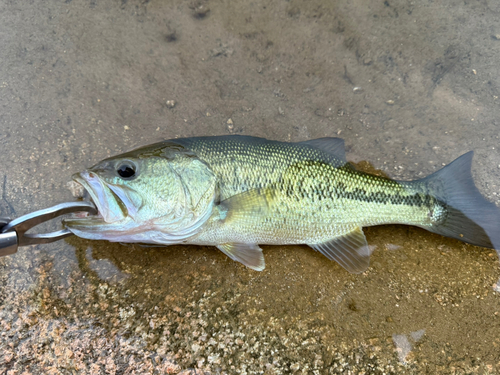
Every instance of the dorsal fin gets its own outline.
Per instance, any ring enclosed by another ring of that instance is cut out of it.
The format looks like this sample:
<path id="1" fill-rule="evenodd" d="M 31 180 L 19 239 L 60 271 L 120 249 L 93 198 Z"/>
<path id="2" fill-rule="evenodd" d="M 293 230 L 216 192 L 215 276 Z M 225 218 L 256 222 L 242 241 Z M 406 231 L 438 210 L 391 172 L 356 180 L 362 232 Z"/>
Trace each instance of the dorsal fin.
<path id="1" fill-rule="evenodd" d="M 344 140 L 340 138 L 332 137 L 326 137 L 300 142 L 297 144 L 307 145 L 321 150 L 329 154 L 330 154 L 344 162 L 347 162 L 345 153 L 345 149 Z"/>

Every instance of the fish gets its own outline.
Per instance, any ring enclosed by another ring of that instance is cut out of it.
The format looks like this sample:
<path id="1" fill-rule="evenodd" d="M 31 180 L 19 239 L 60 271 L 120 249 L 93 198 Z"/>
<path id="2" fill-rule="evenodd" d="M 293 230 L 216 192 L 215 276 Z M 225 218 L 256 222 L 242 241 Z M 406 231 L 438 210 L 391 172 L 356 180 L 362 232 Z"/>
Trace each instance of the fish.
<path id="1" fill-rule="evenodd" d="M 328 137 L 292 143 L 247 136 L 232 135 L 173 139 L 142 147 L 120 155 L 105 159 L 92 167 L 73 176 L 73 180 L 87 191 L 98 210 L 98 215 L 80 215 L 67 218 L 63 223 L 73 234 L 86 239 L 159 246 L 178 244 L 215 246 L 230 258 L 260 272 L 266 267 L 261 245 L 306 244 L 352 273 L 361 274 L 368 268 L 371 252 L 362 227 L 386 224 L 404 224 L 420 227 L 434 233 L 486 248 L 500 249 L 500 212 L 497 206 L 483 197 L 475 185 L 471 173 L 473 151 L 464 154 L 440 170 L 424 178 L 412 181 L 400 181 L 359 171 L 347 161 L 343 139 Z"/>

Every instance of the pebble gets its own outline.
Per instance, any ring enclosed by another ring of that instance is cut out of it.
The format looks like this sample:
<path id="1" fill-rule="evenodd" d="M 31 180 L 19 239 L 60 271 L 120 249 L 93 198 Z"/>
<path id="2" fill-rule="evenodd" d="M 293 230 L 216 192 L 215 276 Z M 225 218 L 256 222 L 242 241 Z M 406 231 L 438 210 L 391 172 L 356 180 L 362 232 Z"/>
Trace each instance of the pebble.
<path id="1" fill-rule="evenodd" d="M 230 118 L 229 118 L 226 123 L 227 123 L 227 127 L 230 132 L 232 132 L 234 129 L 234 124 L 232 119 Z"/>
<path id="2" fill-rule="evenodd" d="M 69 181 L 66 185 L 69 190 L 74 198 L 83 198 L 85 189 L 84 188 L 81 184 L 74 181 Z"/>

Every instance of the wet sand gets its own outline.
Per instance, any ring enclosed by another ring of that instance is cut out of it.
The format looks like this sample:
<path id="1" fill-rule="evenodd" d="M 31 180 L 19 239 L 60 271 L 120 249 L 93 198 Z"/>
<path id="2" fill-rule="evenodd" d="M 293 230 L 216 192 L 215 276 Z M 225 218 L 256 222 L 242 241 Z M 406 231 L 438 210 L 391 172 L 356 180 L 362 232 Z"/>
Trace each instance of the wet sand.
<path id="1" fill-rule="evenodd" d="M 244 134 L 294 142 L 325 136 L 340 136 L 346 141 L 348 159 L 357 162 L 365 160 L 394 178 L 409 180 L 426 176 L 469 150 L 474 150 L 473 174 L 478 187 L 489 200 L 500 204 L 498 143 L 500 28 L 500 5 L 493 1 L 476 2 L 338 1 L 127 1 L 3 2 L 0 6 L 0 143 L 2 151 L 0 216 L 14 217 L 73 198 L 66 186 L 72 174 L 110 155 L 164 139 L 201 135 Z M 262 272 L 251 271 L 210 247 L 173 246 L 166 248 L 147 248 L 81 240 L 75 237 L 53 244 L 21 248 L 17 254 L 0 259 L 0 372 L 10 374 L 203 374 L 402 374 L 500 373 L 500 267 L 496 251 L 471 246 L 412 227 L 384 226 L 364 229 L 369 243 L 375 248 L 368 272 L 354 276 L 306 246 L 263 246 L 267 268 Z"/>

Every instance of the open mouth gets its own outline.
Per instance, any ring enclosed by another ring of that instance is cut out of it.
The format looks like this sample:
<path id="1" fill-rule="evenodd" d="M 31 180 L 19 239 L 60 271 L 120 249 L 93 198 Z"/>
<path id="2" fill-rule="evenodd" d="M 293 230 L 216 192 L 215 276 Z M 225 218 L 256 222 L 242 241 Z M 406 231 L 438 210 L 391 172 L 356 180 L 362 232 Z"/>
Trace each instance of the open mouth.
<path id="1" fill-rule="evenodd" d="M 74 227 L 91 226 L 99 224 L 107 224 L 116 222 L 122 220 L 126 215 L 127 210 L 119 197 L 94 173 L 87 171 L 73 175 L 73 181 L 70 186 L 70 189 L 75 196 L 81 199 L 91 201 L 97 207 L 98 215 L 91 215 L 85 212 L 75 213 L 64 221 L 66 226 L 70 228 Z"/>
<path id="2" fill-rule="evenodd" d="M 97 214 L 93 215 L 87 212 L 76 212 L 72 214 L 63 220 L 65 226 L 70 227 L 95 224 L 103 223 L 104 219 L 101 213 L 102 211 L 100 206 L 93 197 L 85 183 L 82 179 L 77 180 L 76 178 L 67 185 L 75 198 L 85 201 L 89 201 L 95 205 L 97 209 Z"/>

